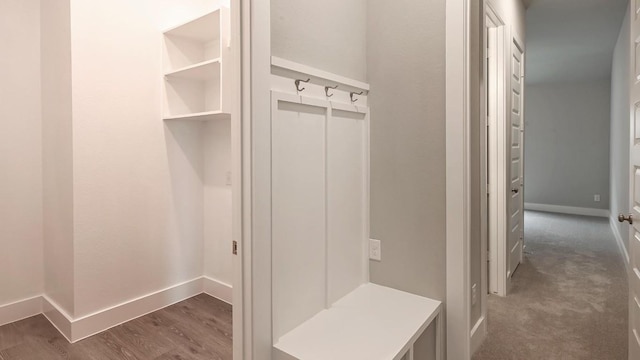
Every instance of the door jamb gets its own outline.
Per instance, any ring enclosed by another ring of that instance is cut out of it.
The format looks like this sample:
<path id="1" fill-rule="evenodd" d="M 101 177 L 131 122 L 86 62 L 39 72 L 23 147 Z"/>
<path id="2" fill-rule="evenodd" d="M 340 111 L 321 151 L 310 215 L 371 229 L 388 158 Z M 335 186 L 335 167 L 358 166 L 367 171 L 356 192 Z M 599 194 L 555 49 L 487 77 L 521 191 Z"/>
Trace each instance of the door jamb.
<path id="1" fill-rule="evenodd" d="M 490 267 L 491 271 L 487 288 L 483 288 L 483 294 L 489 292 L 501 296 L 506 296 L 508 291 L 507 268 L 507 254 L 508 250 L 507 225 L 508 216 L 507 211 L 507 157 L 507 95 L 506 91 L 508 79 L 507 75 L 509 54 L 507 27 L 496 10 L 487 1 L 484 13 L 493 23 L 496 33 L 496 48 L 494 52 L 496 56 L 496 71 L 494 112 L 495 116 L 488 130 L 494 140 L 489 144 L 493 151 L 488 154 L 490 158 L 489 177 L 489 211 L 488 224 L 490 233 L 489 238 L 490 257 L 491 261 Z M 486 112 L 482 113 L 486 123 Z M 485 243 L 483 248 L 487 248 Z"/>
<path id="2" fill-rule="evenodd" d="M 469 0 L 451 0 L 446 2 L 445 10 L 446 26 L 445 44 L 446 52 L 446 184 L 446 299 L 446 323 L 447 359 L 471 359 L 470 331 L 470 273 L 470 175 L 469 148 L 470 118 L 469 114 L 470 78 L 470 7 Z"/>
<path id="3" fill-rule="evenodd" d="M 239 250 L 243 257 L 243 335 L 243 360 L 270 360 L 272 355 L 271 300 L 271 223 L 270 211 L 271 203 L 270 186 L 270 110 L 271 106 L 270 93 L 271 42 L 270 35 L 270 1 L 241 0 L 242 55 L 242 69 L 241 74 L 242 90 L 242 217 L 243 243 Z"/>

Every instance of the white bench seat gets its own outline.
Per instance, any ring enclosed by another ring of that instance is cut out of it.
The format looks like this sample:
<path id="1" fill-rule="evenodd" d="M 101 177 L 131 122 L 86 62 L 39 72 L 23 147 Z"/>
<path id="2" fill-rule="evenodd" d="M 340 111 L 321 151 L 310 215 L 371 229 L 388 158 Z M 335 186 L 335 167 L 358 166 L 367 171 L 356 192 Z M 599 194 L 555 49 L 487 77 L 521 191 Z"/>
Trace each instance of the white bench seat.
<path id="1" fill-rule="evenodd" d="M 359 287 L 338 301 L 328 309 L 322 311 L 280 338 L 274 346 L 274 360 L 338 360 L 342 359 L 357 360 L 396 360 L 412 358 L 412 346 L 418 338 L 434 320 L 440 322 L 441 302 L 379 285 L 368 283 Z M 441 332 L 438 322 L 436 330 L 436 353 L 439 359 Z"/>

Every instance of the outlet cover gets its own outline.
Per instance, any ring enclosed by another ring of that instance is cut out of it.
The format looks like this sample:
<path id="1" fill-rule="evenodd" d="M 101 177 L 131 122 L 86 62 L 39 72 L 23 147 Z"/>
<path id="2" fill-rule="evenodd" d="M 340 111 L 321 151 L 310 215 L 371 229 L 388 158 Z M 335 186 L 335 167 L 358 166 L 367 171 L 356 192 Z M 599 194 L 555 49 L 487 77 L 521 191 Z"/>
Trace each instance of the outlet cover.
<path id="1" fill-rule="evenodd" d="M 594 196 L 594 200 L 595 202 L 599 202 L 601 201 L 601 197 L 600 194 L 595 194 Z"/>
<path id="2" fill-rule="evenodd" d="M 379 240 L 374 239 L 370 239 L 369 244 L 369 259 L 377 261 L 381 261 L 381 241 Z"/>

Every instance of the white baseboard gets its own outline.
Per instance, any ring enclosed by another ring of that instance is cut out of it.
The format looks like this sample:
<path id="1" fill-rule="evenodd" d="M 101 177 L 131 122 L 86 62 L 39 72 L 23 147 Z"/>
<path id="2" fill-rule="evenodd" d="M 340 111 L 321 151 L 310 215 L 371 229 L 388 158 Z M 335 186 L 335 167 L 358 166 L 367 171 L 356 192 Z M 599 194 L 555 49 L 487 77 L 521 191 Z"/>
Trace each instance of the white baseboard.
<path id="1" fill-rule="evenodd" d="M 42 295 L 42 301 L 43 307 L 42 312 L 49 321 L 69 342 L 72 342 L 72 325 L 73 321 L 71 316 L 66 313 L 57 303 L 45 295 Z"/>
<path id="2" fill-rule="evenodd" d="M 232 304 L 232 286 L 228 284 L 222 282 L 206 276 L 203 276 L 203 287 L 204 293 L 223 301 L 229 304 Z"/>
<path id="3" fill-rule="evenodd" d="M 0 305 L 0 326 L 27 318 L 42 313 L 42 296 L 37 296 L 18 301 L 3 305 Z"/>
<path id="4" fill-rule="evenodd" d="M 618 222 L 617 218 L 610 217 L 610 226 L 621 254 L 627 270 L 629 270 L 629 263 L 630 261 L 628 252 L 624 244 L 624 241 L 619 231 L 617 226 Z"/>
<path id="5" fill-rule="evenodd" d="M 203 276 L 130 300 L 96 312 L 74 319 L 52 300 L 45 295 L 36 298 L 39 302 L 38 311 L 29 316 L 43 313 L 52 324 L 72 343 L 86 338 L 121 324 L 200 294 L 205 293 L 231 304 L 232 292 L 232 286 L 211 278 Z M 0 307 L 0 320 L 2 314 Z"/>
<path id="6" fill-rule="evenodd" d="M 200 277 L 121 303 L 100 311 L 74 319 L 72 323 L 72 334 L 71 341 L 75 342 L 96 334 L 113 327 L 134 319 L 187 299 L 203 292 L 202 282 L 202 278 Z"/>
<path id="7" fill-rule="evenodd" d="M 483 315 L 477 322 L 471 331 L 471 354 L 474 354 L 480 347 L 486 338 L 487 334 L 487 324 L 486 319 Z"/>
<path id="8" fill-rule="evenodd" d="M 543 204 L 529 203 L 525 203 L 524 206 L 525 210 L 530 210 L 547 212 L 569 214 L 589 216 L 605 217 L 609 218 L 609 210 L 605 209 L 587 208 L 556 205 Z"/>

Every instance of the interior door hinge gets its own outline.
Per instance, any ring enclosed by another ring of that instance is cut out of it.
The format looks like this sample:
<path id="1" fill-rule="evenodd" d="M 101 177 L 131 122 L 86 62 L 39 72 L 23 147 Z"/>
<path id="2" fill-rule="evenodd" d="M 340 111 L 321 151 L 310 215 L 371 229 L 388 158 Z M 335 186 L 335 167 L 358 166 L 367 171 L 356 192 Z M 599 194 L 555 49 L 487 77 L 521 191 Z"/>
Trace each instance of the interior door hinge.
<path id="1" fill-rule="evenodd" d="M 232 251 L 233 255 L 237 255 L 238 253 L 238 245 L 237 241 L 234 240 L 232 243 Z"/>

